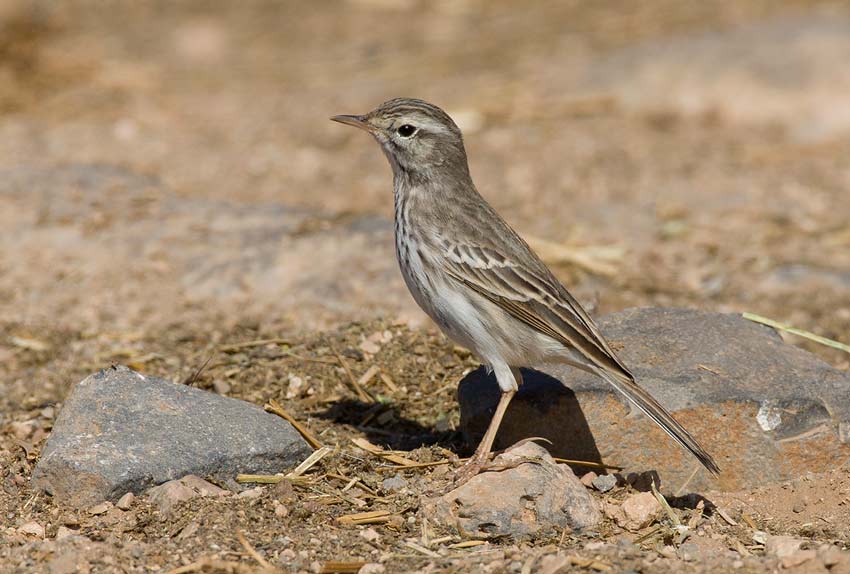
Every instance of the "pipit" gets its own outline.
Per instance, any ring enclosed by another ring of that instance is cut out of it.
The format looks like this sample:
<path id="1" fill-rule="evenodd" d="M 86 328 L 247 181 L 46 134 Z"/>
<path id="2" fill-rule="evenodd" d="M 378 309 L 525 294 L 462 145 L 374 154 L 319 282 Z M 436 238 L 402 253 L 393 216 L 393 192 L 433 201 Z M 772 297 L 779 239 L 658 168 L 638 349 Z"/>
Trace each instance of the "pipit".
<path id="1" fill-rule="evenodd" d="M 488 429 L 472 457 L 459 471 L 455 482 L 464 482 L 484 469 L 504 413 L 522 381 L 519 368 L 544 363 L 561 362 L 602 377 L 647 415 L 714 474 L 720 473 L 717 464 L 689 433 L 641 386 L 608 344 L 589 315 L 532 250 L 478 192 L 470 176 L 462 135 L 454 121 L 440 108 L 421 100 L 401 98 L 388 101 L 366 115 L 339 115 L 330 119 L 368 131 L 377 140 L 393 168 L 396 252 L 404 280 L 416 302 L 453 341 L 471 350 L 494 373 L 502 394 Z"/>

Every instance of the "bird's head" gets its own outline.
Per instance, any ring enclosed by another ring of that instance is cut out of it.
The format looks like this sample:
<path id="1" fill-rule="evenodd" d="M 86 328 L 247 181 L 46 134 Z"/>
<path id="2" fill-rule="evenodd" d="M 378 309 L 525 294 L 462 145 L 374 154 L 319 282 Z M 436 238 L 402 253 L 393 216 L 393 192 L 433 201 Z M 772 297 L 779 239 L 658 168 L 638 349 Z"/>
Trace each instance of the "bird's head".
<path id="1" fill-rule="evenodd" d="M 365 115 L 340 115 L 330 118 L 334 121 L 360 128 L 370 133 L 381 145 L 396 175 L 404 175 L 414 177 L 436 177 L 453 173 L 457 176 L 468 176 L 467 162 L 461 132 L 452 119 L 440 108 L 421 100 L 405 98 L 397 98 L 384 103 Z"/>

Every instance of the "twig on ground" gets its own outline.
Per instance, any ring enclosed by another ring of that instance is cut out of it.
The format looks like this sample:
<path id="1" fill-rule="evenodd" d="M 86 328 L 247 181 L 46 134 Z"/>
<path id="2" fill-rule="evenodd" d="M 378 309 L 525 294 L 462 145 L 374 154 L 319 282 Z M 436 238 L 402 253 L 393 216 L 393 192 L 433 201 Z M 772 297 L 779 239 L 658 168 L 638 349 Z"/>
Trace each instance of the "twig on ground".
<path id="1" fill-rule="evenodd" d="M 651 483 L 651 490 L 653 495 L 664 510 L 671 522 L 675 526 L 680 526 L 681 522 L 678 517 L 673 511 L 666 499 L 657 489 L 654 480 Z"/>
<path id="2" fill-rule="evenodd" d="M 344 370 L 348 378 L 351 387 L 360 400 L 366 403 L 372 403 L 377 401 L 360 385 L 342 356 L 333 348 L 330 348 Z"/>
<path id="3" fill-rule="evenodd" d="M 275 400 L 271 399 L 264 407 L 264 410 L 287 420 L 313 449 L 319 449 L 323 446 L 319 440 L 305 427 L 302 425 Z"/>
<path id="4" fill-rule="evenodd" d="M 261 339 L 232 344 L 228 344 L 219 346 L 219 350 L 226 353 L 235 352 L 244 349 L 274 344 L 277 345 L 285 345 L 290 343 L 287 339 L 275 338 L 271 338 L 269 339 Z"/>
<path id="5" fill-rule="evenodd" d="M 373 511 L 344 515 L 337 518 L 337 522 L 343 525 L 349 526 L 351 525 L 378 524 L 389 522 L 391 516 L 391 512 L 384 510 L 380 510 L 376 511 Z"/>
<path id="6" fill-rule="evenodd" d="M 715 506 L 714 508 L 720 517 L 731 526 L 736 526 L 739 524 L 735 520 L 730 517 L 721 507 Z"/>
<path id="7" fill-rule="evenodd" d="M 356 574 L 367 563 L 363 562 L 353 562 L 331 561 L 322 563 L 320 574 Z"/>
<path id="8" fill-rule="evenodd" d="M 398 392 L 399 389 L 395 383 L 390 376 L 382 372 L 379 376 L 382 381 L 388 388 L 392 392 Z"/>
<path id="9" fill-rule="evenodd" d="M 380 373 L 380 368 L 376 365 L 371 365 L 363 375 L 357 381 L 359 385 L 365 387 L 374 377 Z"/>
<path id="10" fill-rule="evenodd" d="M 391 451 L 387 451 L 364 438 L 354 438 L 350 441 L 358 447 L 365 451 L 380 457 L 396 464 L 403 468 L 414 467 L 420 463 L 395 454 Z"/>
<path id="11" fill-rule="evenodd" d="M 300 477 L 303 474 L 327 455 L 334 450 L 330 447 L 325 446 L 315 450 L 312 454 L 293 470 L 285 475 L 287 479 Z"/>
<path id="12" fill-rule="evenodd" d="M 191 385 L 199 379 L 202 373 L 208 365 L 212 359 L 215 353 L 211 353 L 198 369 L 197 369 L 189 376 L 180 383 L 187 386 Z"/>
<path id="13" fill-rule="evenodd" d="M 410 541 L 404 541 L 403 544 L 408 547 L 420 553 L 433 558 L 441 558 L 440 554 L 430 550 L 414 542 Z"/>
<path id="14" fill-rule="evenodd" d="M 257 551 L 249 542 L 242 531 L 237 531 L 237 537 L 239 541 L 245 549 L 248 554 L 263 568 L 271 572 L 281 572 L 281 570 L 275 567 L 262 556 Z"/>

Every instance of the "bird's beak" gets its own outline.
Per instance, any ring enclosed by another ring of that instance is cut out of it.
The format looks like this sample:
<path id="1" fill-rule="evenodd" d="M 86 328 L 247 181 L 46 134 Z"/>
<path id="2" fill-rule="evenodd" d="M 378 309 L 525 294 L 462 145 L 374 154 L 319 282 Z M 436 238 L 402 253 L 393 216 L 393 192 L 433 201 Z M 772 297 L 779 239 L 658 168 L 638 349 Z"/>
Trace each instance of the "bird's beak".
<path id="1" fill-rule="evenodd" d="M 365 116 L 355 115 L 337 115 L 330 118 L 333 121 L 352 126 L 368 131 L 371 131 L 371 126 L 367 121 Z"/>

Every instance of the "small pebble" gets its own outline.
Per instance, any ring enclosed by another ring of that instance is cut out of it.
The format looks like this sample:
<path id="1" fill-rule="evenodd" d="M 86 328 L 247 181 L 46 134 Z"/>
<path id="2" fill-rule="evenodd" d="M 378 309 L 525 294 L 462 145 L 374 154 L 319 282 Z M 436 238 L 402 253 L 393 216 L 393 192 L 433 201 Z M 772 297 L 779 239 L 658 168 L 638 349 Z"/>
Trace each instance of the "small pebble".
<path id="1" fill-rule="evenodd" d="M 135 496 L 132 492 L 128 492 L 119 499 L 116 504 L 117 508 L 124 511 L 129 510 L 135 500 Z"/>
<path id="2" fill-rule="evenodd" d="M 591 487 L 593 482 L 599 476 L 595 472 L 591 471 L 583 475 L 580 480 L 583 485 L 589 488 Z"/>
<path id="3" fill-rule="evenodd" d="M 113 506 L 112 502 L 106 501 L 89 508 L 88 512 L 92 515 L 99 515 L 104 514 L 110 510 Z"/>
<path id="4" fill-rule="evenodd" d="M 373 528 L 367 528 L 359 532 L 359 535 L 366 540 L 370 542 L 377 542 L 380 538 L 380 534 Z"/>
<path id="5" fill-rule="evenodd" d="M 255 499 L 260 497 L 264 493 L 264 488 L 260 486 L 244 491 L 238 494 L 238 498 L 251 499 Z"/>
<path id="6" fill-rule="evenodd" d="M 273 505 L 274 509 L 274 513 L 276 517 L 283 518 L 288 516 L 289 512 L 288 507 L 278 501 L 274 501 Z"/>
<path id="7" fill-rule="evenodd" d="M 617 478 L 613 475 L 602 475 L 592 479 L 591 483 L 598 491 L 603 493 L 607 492 L 611 490 L 615 487 L 617 483 Z"/>

